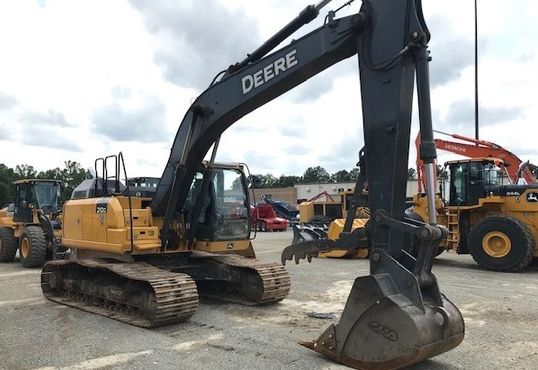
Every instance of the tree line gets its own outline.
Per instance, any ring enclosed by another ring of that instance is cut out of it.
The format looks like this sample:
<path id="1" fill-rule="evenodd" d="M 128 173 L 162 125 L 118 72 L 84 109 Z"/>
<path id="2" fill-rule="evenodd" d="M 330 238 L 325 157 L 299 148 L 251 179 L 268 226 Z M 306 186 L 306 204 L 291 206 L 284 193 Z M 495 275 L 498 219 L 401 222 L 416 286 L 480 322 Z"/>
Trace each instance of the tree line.
<path id="1" fill-rule="evenodd" d="M 327 170 L 320 166 L 307 168 L 302 176 L 284 175 L 277 177 L 269 173 L 265 174 L 256 174 L 252 176 L 256 179 L 255 183 L 255 187 L 260 188 L 270 188 L 291 187 L 297 184 L 302 184 L 340 182 L 355 182 L 358 175 L 358 169 L 346 170 L 345 169 L 337 171 L 331 174 Z M 416 179 L 416 170 L 413 168 L 409 168 L 408 173 L 408 180 L 412 180 Z"/>
<path id="2" fill-rule="evenodd" d="M 4 164 L 0 164 L 0 206 L 3 206 L 13 201 L 15 194 L 15 186 L 12 182 L 23 179 L 47 179 L 58 180 L 62 182 L 61 193 L 61 200 L 64 201 L 70 198 L 73 189 L 85 179 L 92 177 L 89 171 L 83 168 L 77 161 L 64 161 L 64 168 L 58 167 L 44 171 L 37 171 L 33 166 L 25 164 L 17 165 L 13 169 Z"/>

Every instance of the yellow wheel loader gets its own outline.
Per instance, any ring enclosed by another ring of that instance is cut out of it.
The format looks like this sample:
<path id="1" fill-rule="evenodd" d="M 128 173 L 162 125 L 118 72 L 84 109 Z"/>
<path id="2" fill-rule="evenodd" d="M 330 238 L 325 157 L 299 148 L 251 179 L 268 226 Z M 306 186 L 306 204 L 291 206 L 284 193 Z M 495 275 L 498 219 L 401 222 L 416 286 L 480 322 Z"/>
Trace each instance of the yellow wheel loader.
<path id="1" fill-rule="evenodd" d="M 323 0 L 319 4 L 307 6 L 297 17 L 244 59 L 219 73 L 188 109 L 175 137 L 169 158 L 149 207 L 143 208 L 140 199 L 119 187 L 120 170 L 127 179 L 122 156 L 102 158 L 101 181 L 105 182 L 112 177 L 117 183 L 112 194 L 107 194 L 108 185 L 93 198 L 72 200 L 64 204 L 62 244 L 76 251 L 76 258 L 49 262 L 44 266 L 41 277 L 43 293 L 48 299 L 140 326 L 150 327 L 182 321 L 194 314 L 200 293 L 241 302 L 263 304 L 278 301 L 286 297 L 290 288 L 289 276 L 281 265 L 256 261 L 250 244 L 249 201 L 245 176 L 237 166 L 215 164 L 220 135 L 237 120 L 340 61 L 358 54 L 365 141 L 367 152 L 370 220 L 366 229 L 370 246 L 370 274 L 356 279 L 339 323 L 329 327 L 321 337 L 305 346 L 348 366 L 365 369 L 392 369 L 410 365 L 454 348 L 464 339 L 464 323 L 458 309 L 442 294 L 432 271 L 433 253 L 447 231 L 436 224 L 433 211 L 428 224 L 405 218 L 405 198 L 414 79 L 416 73 L 422 140 L 421 154 L 428 169 L 433 167 L 435 156 L 430 113 L 427 44 L 430 38 L 419 0 L 364 0 L 360 12 L 340 18 L 336 17 L 337 10 L 328 13 L 322 26 L 273 51 L 279 45 L 301 27 L 314 19 L 329 1 Z M 283 251 L 283 260 L 310 256 L 324 249 L 313 250 L 311 244 L 298 243 Z M 416 259 L 403 250 L 405 238 L 411 235 L 419 239 L 419 253 Z M 349 232 L 350 239 L 364 240 L 364 234 Z M 109 177 L 109 161 L 116 163 Z M 427 178 L 432 180 L 433 172 L 427 170 Z M 429 200 L 435 192 L 428 187 Z"/>
<path id="2" fill-rule="evenodd" d="M 366 235 L 363 231 L 370 217 L 368 206 L 368 194 L 365 190 L 366 172 L 365 154 L 364 149 L 359 152 L 359 174 L 353 191 L 341 191 L 337 194 L 341 197 L 339 202 L 332 200 L 321 202 L 310 201 L 301 203 L 299 207 L 301 224 L 293 226 L 293 235 L 292 244 L 315 241 L 319 244 L 325 243 L 329 250 L 319 252 L 318 257 L 327 258 L 366 258 L 368 254 L 368 244 Z M 361 238 L 357 239 L 358 233 L 362 233 Z M 337 246 L 343 244 L 342 248 Z"/>
<path id="3" fill-rule="evenodd" d="M 525 269 L 538 252 L 538 184 L 523 185 L 511 184 L 503 185 L 500 167 L 504 167 L 502 160 L 488 157 L 449 161 L 445 165 L 450 174 L 447 198 L 446 203 L 441 196 L 436 197 L 435 208 L 438 221 L 450 231 L 447 237 L 440 245 L 439 253 L 445 250 L 454 250 L 460 254 L 471 254 L 474 260 L 481 266 L 492 270 L 513 272 Z M 408 215 L 416 219 L 427 220 L 429 215 L 425 194 L 418 194 L 413 198 L 414 206 L 408 210 Z"/>
<path id="4" fill-rule="evenodd" d="M 45 262 L 53 257 L 60 237 L 61 219 L 60 221 L 61 208 L 59 204 L 61 183 L 55 180 L 37 179 L 24 179 L 15 182 L 15 198 L 13 203 L 0 211 L 0 262 L 13 262 L 18 249 L 22 267 L 42 267 Z"/>

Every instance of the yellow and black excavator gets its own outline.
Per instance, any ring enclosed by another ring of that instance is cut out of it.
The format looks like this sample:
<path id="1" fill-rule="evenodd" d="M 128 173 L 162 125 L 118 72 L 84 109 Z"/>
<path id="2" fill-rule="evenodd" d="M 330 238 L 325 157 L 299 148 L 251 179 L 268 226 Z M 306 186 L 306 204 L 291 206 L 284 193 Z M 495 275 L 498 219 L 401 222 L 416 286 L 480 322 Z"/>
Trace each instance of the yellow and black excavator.
<path id="1" fill-rule="evenodd" d="M 431 269 L 435 251 L 447 231 L 437 225 L 432 211 L 428 224 L 404 218 L 410 123 L 415 72 L 417 79 L 422 140 L 421 151 L 430 180 L 435 157 L 430 112 L 427 44 L 430 37 L 422 13 L 421 0 L 364 0 L 360 12 L 340 18 L 335 17 L 338 10 L 329 11 L 322 26 L 274 51 L 277 46 L 305 24 L 313 20 L 330 0 L 323 0 L 319 4 L 306 7 L 298 16 L 246 58 L 216 76 L 208 88 L 198 96 L 187 112 L 175 137 L 170 156 L 149 207 L 143 209 L 140 198 L 117 186 L 110 195 L 106 186 L 92 198 L 67 201 L 64 206 L 62 244 L 76 251 L 77 258 L 47 262 L 41 276 L 43 293 L 48 299 L 142 326 L 162 325 L 187 319 L 195 312 L 199 293 L 251 303 L 268 303 L 283 299 L 290 289 L 289 276 L 282 266 L 249 259 L 253 254 L 249 239 L 249 201 L 245 177 L 239 166 L 217 165 L 214 160 L 221 134 L 237 120 L 340 61 L 358 55 L 359 61 L 371 220 L 366 228 L 349 233 L 350 241 L 358 234 L 369 235 L 371 274 L 356 279 L 339 324 L 330 326 L 320 339 L 304 345 L 343 364 L 362 369 L 389 369 L 403 367 L 452 349 L 462 341 L 464 333 L 463 319 L 456 307 L 441 293 Z M 282 260 L 311 256 L 332 246 L 298 242 L 283 251 Z M 119 180 L 120 166 L 126 178 L 124 162 L 121 155 L 101 159 L 96 167 L 102 168 L 102 181 L 108 181 L 109 163 L 114 163 L 111 177 Z M 402 249 L 411 235 L 420 246 L 416 260 Z M 202 160 L 213 147 L 209 161 Z M 433 202 L 434 189 L 427 188 Z"/>

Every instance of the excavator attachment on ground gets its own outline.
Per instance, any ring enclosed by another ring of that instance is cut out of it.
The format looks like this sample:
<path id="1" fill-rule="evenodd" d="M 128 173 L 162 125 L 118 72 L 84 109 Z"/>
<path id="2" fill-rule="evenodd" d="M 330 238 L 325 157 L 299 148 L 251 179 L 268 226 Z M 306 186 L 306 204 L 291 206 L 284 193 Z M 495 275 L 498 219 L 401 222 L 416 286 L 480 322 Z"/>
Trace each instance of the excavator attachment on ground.
<path id="1" fill-rule="evenodd" d="M 464 324 L 461 314 L 453 303 L 440 293 L 436 280 L 427 267 L 434 256 L 433 251 L 445 234 L 442 229 L 406 220 L 411 234 L 421 241 L 419 248 L 421 252 L 417 259 L 403 251 L 398 260 L 382 249 L 372 249 L 370 257 L 370 275 L 359 277 L 355 280 L 338 325 L 331 324 L 316 340 L 299 342 L 300 344 L 345 365 L 359 369 L 397 369 L 416 363 L 452 349 L 462 342 L 464 334 Z M 298 251 L 294 245 L 283 251 L 282 261 L 293 258 L 298 262 L 302 257 L 311 260 L 311 256 L 320 251 L 329 250 L 332 245 L 324 244 L 317 249 L 313 244 L 311 249 Z M 393 221 L 380 211 L 375 221 L 388 227 L 394 226 Z"/>
<path id="2" fill-rule="evenodd" d="M 359 151 L 359 161 L 357 164 L 359 170 L 354 189 L 352 193 L 348 194 L 342 194 L 341 207 L 342 214 L 346 218 L 338 218 L 331 221 L 328 225 L 324 224 L 313 224 L 309 223 L 293 226 L 293 237 L 292 244 L 297 252 L 302 248 L 310 257 L 347 258 L 366 258 L 368 255 L 367 242 L 365 229 L 370 217 L 369 209 L 364 206 L 367 199 L 365 195 L 366 173 L 366 164 L 365 151 L 364 148 Z M 317 250 L 317 253 L 309 253 L 313 250 Z"/>

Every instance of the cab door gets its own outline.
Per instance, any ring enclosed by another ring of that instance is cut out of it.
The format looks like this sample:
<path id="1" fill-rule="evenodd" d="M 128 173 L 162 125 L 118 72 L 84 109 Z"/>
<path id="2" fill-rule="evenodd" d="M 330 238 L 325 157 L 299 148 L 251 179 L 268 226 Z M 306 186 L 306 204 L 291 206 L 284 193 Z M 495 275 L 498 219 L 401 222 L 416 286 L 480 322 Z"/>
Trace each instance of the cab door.
<path id="1" fill-rule="evenodd" d="M 36 205 L 33 203 L 32 184 L 17 184 L 16 187 L 14 218 L 15 222 L 29 223 L 33 221 L 33 217 L 32 210 L 30 207 L 31 203 L 34 207 Z"/>

